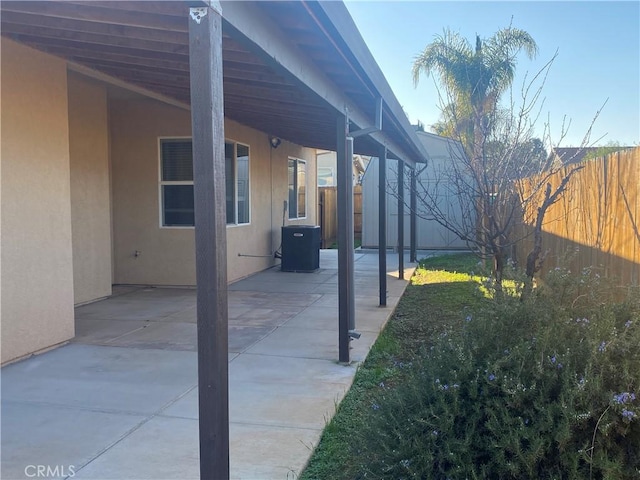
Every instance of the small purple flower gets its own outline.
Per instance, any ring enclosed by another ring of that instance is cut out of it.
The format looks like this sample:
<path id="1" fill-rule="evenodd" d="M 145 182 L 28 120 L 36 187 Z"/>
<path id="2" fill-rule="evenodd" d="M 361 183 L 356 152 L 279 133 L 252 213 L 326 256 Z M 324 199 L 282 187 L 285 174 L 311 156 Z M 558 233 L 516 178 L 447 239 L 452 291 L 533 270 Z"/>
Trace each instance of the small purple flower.
<path id="1" fill-rule="evenodd" d="M 447 384 L 445 384 L 442 386 L 443 390 L 447 390 L 449 389 L 449 385 Z"/>
<path id="2" fill-rule="evenodd" d="M 385 386 L 384 382 L 380 382 L 379 385 L 380 388 L 385 388 Z"/>
<path id="3" fill-rule="evenodd" d="M 550 360 L 552 364 L 555 364 L 557 360 L 556 361 L 556 356 L 554 356 L 556 355 L 552 356 Z"/>
<path id="4" fill-rule="evenodd" d="M 453 384 L 452 387 L 452 388 L 456 389 L 459 388 L 459 384 L 455 383 L 457 384 Z"/>
<path id="5" fill-rule="evenodd" d="M 379 410 L 380 408 L 380 406 L 378 404 L 374 403 L 372 405 L 372 409 L 375 410 Z"/>
<path id="6" fill-rule="evenodd" d="M 496 377 L 493 373 L 489 375 L 488 378 L 489 381 L 493 381 L 497 378 Z"/>
<path id="7" fill-rule="evenodd" d="M 606 349 L 606 342 L 604 341 L 602 341 L 598 348 L 599 353 L 600 352 L 604 352 Z"/>
<path id="8" fill-rule="evenodd" d="M 629 321 L 625 322 L 625 328 L 629 328 L 631 326 L 632 322 L 631 320 L 627 320 Z"/>
<path id="9" fill-rule="evenodd" d="M 562 363 L 558 363 L 557 366 L 558 369 L 562 369 L 563 368 L 563 364 Z"/>
<path id="10" fill-rule="evenodd" d="M 440 433 L 436 430 L 434 430 L 431 432 L 433 436 L 438 436 L 439 434 Z"/>
<path id="11" fill-rule="evenodd" d="M 470 315 L 468 315 L 465 320 L 467 321 L 465 322 L 470 322 L 472 320 L 472 316 Z"/>
<path id="12" fill-rule="evenodd" d="M 636 399 L 636 394 L 627 392 L 623 392 L 618 394 L 614 395 L 613 399 L 616 404 L 624 404 L 632 402 Z"/>
<path id="13" fill-rule="evenodd" d="M 627 419 L 629 420 L 633 419 L 636 415 L 634 412 L 626 409 L 623 409 L 622 412 L 622 416 Z"/>

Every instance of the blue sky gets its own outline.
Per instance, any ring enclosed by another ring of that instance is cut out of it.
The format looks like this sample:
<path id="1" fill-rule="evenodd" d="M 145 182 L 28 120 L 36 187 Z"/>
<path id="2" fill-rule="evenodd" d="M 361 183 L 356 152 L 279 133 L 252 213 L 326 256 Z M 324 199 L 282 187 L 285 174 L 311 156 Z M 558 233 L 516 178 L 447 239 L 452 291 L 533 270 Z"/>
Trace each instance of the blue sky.
<path id="1" fill-rule="evenodd" d="M 390 1 L 346 0 L 346 5 L 363 37 L 399 101 L 414 124 L 418 119 L 427 126 L 439 119 L 438 96 L 432 77 L 422 76 L 418 87 L 414 88 L 411 76 L 411 68 L 414 58 L 439 34 L 449 28 L 475 43 L 475 36 L 488 37 L 511 22 L 513 26 L 528 31 L 538 44 L 539 54 L 533 62 L 523 55 L 519 58 L 514 88 L 522 83 L 525 73 L 533 75 L 558 51 L 558 55 L 550 71 L 544 90 L 543 118 L 538 121 L 539 128 L 549 118 L 553 141 L 557 143 L 563 116 L 571 120 L 571 127 L 561 146 L 578 146 L 600 106 L 607 102 L 593 128 L 591 143 L 604 136 L 597 144 L 616 142 L 627 145 L 637 145 L 640 141 L 640 1 L 604 2 L 581 1 L 567 2 L 540 1 L 536 2 L 512 1 L 493 2 L 431 1 Z"/>

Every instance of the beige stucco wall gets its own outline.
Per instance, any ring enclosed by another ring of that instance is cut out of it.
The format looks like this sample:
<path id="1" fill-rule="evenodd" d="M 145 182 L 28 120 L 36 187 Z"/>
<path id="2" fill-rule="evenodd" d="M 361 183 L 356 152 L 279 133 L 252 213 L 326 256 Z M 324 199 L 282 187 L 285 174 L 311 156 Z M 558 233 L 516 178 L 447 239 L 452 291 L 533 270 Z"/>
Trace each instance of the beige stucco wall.
<path id="1" fill-rule="evenodd" d="M 72 247 L 71 238 L 69 144 L 66 65 L 60 60 L 1 38 L 1 95 L 2 99 L 1 124 L 1 222 L 2 244 L 1 258 L 2 320 L 2 363 L 67 340 L 74 336 Z"/>
<path id="2" fill-rule="evenodd" d="M 160 228 L 159 187 L 159 137 L 190 137 L 190 112 L 166 105 L 153 100 L 112 100 L 109 104 L 112 174 L 114 261 L 114 283 L 132 284 L 195 285 L 194 228 Z M 315 224 L 316 196 L 315 154 L 313 150 L 283 142 L 277 149 L 271 149 L 267 134 L 246 127 L 232 121 L 225 121 L 225 138 L 250 145 L 251 224 L 227 227 L 228 249 L 228 280 L 232 281 L 274 265 L 273 253 L 279 247 L 283 204 L 287 197 L 287 160 L 290 155 L 307 161 L 308 175 L 307 217 L 297 223 Z M 265 259 L 238 255 L 266 255 Z"/>
<path id="3" fill-rule="evenodd" d="M 69 141 L 70 157 L 71 205 L 73 259 L 74 301 L 78 304 L 105 297 L 111 294 L 112 277 L 111 273 L 111 237 L 108 126 L 107 113 L 107 96 L 105 87 L 77 74 L 69 73 L 68 80 Z"/>

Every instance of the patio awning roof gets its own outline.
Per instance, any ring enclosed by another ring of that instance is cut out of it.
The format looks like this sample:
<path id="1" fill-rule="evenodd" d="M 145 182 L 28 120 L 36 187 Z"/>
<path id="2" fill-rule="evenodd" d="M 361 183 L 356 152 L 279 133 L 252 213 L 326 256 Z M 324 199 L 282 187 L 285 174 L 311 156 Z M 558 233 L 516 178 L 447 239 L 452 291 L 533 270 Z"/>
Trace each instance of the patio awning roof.
<path id="1" fill-rule="evenodd" d="M 382 98 L 382 131 L 356 138 L 355 153 L 377 155 L 380 143 L 386 145 L 391 155 L 410 163 L 424 161 L 426 155 L 402 109 L 356 28 L 342 2 L 244 2 L 222 2 L 223 38 L 224 109 L 226 117 L 267 133 L 305 146 L 333 150 L 336 146 L 336 115 L 347 112 L 353 131 L 375 125 L 376 105 Z M 188 1 L 4 1 L 0 4 L 2 35 L 24 44 L 66 59 L 78 68 L 98 72 L 149 92 L 157 97 L 188 108 L 190 100 L 189 79 L 188 8 L 208 2 Z"/>

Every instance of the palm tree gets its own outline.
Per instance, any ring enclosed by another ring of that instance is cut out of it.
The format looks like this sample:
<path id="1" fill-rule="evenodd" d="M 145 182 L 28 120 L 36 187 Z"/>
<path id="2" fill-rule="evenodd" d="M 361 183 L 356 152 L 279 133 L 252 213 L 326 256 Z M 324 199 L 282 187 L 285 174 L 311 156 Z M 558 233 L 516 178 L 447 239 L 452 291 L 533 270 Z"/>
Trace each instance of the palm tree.
<path id="1" fill-rule="evenodd" d="M 463 141 L 472 159 L 479 161 L 482 154 L 481 148 L 491 126 L 490 115 L 495 112 L 500 96 L 513 82 L 517 54 L 523 50 L 531 60 L 537 53 L 537 46 L 534 40 L 526 31 L 510 27 L 498 31 L 492 37 L 483 40 L 477 35 L 475 51 L 468 40 L 449 30 L 445 30 L 444 35 L 436 37 L 414 61 L 412 72 L 414 83 L 417 87 L 421 73 L 437 75 L 452 102 L 443 109 L 443 120 L 437 126 L 443 131 L 443 124 L 449 124 L 449 131 L 455 131 Z"/>
<path id="2" fill-rule="evenodd" d="M 511 86 L 514 77 L 517 55 L 523 50 L 530 59 L 537 55 L 537 44 L 526 31 L 510 27 L 498 31 L 492 37 L 483 40 L 477 35 L 475 50 L 469 41 L 454 32 L 446 29 L 443 36 L 439 36 L 416 57 L 412 70 L 414 83 L 416 87 L 422 73 L 436 75 L 444 88 L 448 101 L 442 110 L 442 120 L 435 125 L 438 133 L 451 135 L 463 144 L 469 163 L 469 173 L 475 186 L 476 240 L 483 257 L 494 256 L 494 273 L 497 283 L 501 283 L 505 257 L 504 246 L 510 221 L 502 222 L 500 211 L 503 204 L 512 204 L 512 195 L 496 187 L 496 176 L 499 171 L 492 163 L 490 136 L 497 120 L 505 113 L 497 109 L 500 96 Z"/>

